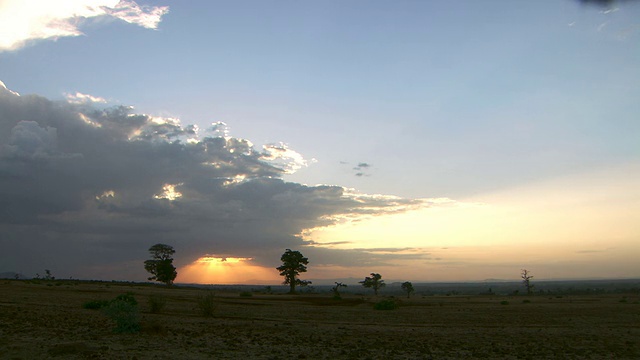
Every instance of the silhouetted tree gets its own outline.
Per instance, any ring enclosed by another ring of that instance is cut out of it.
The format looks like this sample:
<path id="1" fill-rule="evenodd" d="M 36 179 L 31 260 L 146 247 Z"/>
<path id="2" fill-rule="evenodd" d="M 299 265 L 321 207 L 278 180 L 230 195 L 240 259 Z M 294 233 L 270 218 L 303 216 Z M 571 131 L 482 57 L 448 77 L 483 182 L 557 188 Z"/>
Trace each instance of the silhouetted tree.
<path id="1" fill-rule="evenodd" d="M 535 285 L 531 284 L 531 280 L 533 277 L 527 269 L 522 269 L 521 272 L 521 278 L 523 279 L 523 283 L 527 291 L 527 295 L 531 295 L 534 286 Z"/>
<path id="2" fill-rule="evenodd" d="M 336 285 L 333 288 L 332 286 L 332 290 L 334 294 L 334 298 L 339 299 L 341 298 L 339 291 L 341 287 L 347 287 L 347 285 L 340 282 L 335 282 Z"/>
<path id="3" fill-rule="evenodd" d="M 381 280 L 381 275 L 377 273 L 370 273 L 371 277 L 365 277 L 365 280 L 358 282 L 361 284 L 366 288 L 373 288 L 374 292 L 374 293 L 377 297 L 378 293 L 378 290 L 386 285 L 382 279 Z"/>
<path id="4" fill-rule="evenodd" d="M 176 252 L 172 246 L 163 244 L 155 244 L 148 249 L 152 259 L 144 261 L 145 270 L 149 272 L 152 276 L 147 279 L 161 282 L 171 286 L 177 275 L 177 271 L 173 264 L 173 260 L 172 255 Z"/>
<path id="5" fill-rule="evenodd" d="M 284 278 L 283 284 L 287 284 L 291 287 L 289 293 L 294 294 L 296 285 L 303 286 L 307 286 L 313 282 L 298 279 L 299 274 L 307 271 L 308 258 L 304 257 L 299 251 L 293 251 L 287 248 L 285 252 L 281 257 L 282 265 L 276 268 Z"/>
<path id="6" fill-rule="evenodd" d="M 401 284 L 401 288 L 407 293 L 407 298 L 410 298 L 411 293 L 412 293 L 415 291 L 413 286 L 411 282 L 407 281 Z"/>
<path id="7" fill-rule="evenodd" d="M 47 280 L 55 280 L 55 277 L 52 275 L 50 270 L 49 269 L 45 269 L 45 275 L 44 279 Z"/>

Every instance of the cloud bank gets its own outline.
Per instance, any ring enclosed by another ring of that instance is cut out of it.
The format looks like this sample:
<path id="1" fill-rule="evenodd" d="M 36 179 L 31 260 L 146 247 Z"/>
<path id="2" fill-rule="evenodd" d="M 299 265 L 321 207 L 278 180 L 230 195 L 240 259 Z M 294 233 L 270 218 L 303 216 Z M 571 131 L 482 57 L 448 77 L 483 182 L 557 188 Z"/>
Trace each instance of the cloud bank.
<path id="1" fill-rule="evenodd" d="M 253 264 L 275 266 L 284 248 L 301 248 L 317 265 L 338 264 L 345 266 L 381 263 L 401 255 L 390 253 L 388 260 L 365 250 L 341 250 L 326 248 L 302 238 L 305 230 L 360 218 L 400 212 L 431 205 L 428 201 L 364 194 L 338 186 L 310 186 L 284 181 L 282 176 L 306 164 L 302 156 L 283 144 L 268 145 L 258 150 L 247 140 L 231 137 L 223 122 L 202 131 L 193 125 L 183 126 L 178 120 L 133 113 L 133 108 L 123 106 L 95 108 L 92 101 L 75 101 L 94 98 L 84 94 L 71 96 L 68 101 L 55 102 L 36 95 L 19 95 L 0 85 L 0 239 L 2 271 L 17 271 L 29 276 L 48 268 L 61 277 L 140 280 L 146 278 L 141 263 L 147 256 L 148 247 L 161 241 L 176 247 L 176 264 L 186 265 L 207 254 L 253 259 Z"/>
<path id="2" fill-rule="evenodd" d="M 2 0 L 0 4 L 0 52 L 17 50 L 36 40 L 51 39 L 57 39 L 61 37 L 78 36 L 83 34 L 79 27 L 88 19 L 101 17 L 121 20 L 150 29 L 156 29 L 162 18 L 168 11 L 168 6 L 140 6 L 135 1 L 121 0 L 85 0 L 63 1 L 37 0 Z"/>

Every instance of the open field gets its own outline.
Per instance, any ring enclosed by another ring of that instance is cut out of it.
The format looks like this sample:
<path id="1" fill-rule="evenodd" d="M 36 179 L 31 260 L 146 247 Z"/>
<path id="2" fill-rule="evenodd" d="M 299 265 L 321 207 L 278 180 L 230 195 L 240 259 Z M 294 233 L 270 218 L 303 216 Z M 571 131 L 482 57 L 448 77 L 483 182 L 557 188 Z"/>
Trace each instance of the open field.
<path id="1" fill-rule="evenodd" d="M 5 359 L 256 359 L 598 359 L 640 359 L 640 296 L 636 294 L 565 296 L 415 296 L 410 299 L 398 298 L 400 308 L 386 311 L 374 310 L 372 304 L 383 299 L 349 294 L 335 301 L 330 294 L 308 294 L 296 296 L 277 294 L 240 294 L 236 292 L 216 292 L 214 316 L 202 316 L 197 301 L 208 291 L 194 288 L 169 288 L 139 284 L 0 280 L 0 358 Z M 141 329 L 140 333 L 115 333 L 113 321 L 102 311 L 83 308 L 83 304 L 93 300 L 109 300 L 130 291 L 139 303 Z M 148 299 L 153 294 L 166 300 L 166 305 L 160 314 L 151 313 Z"/>

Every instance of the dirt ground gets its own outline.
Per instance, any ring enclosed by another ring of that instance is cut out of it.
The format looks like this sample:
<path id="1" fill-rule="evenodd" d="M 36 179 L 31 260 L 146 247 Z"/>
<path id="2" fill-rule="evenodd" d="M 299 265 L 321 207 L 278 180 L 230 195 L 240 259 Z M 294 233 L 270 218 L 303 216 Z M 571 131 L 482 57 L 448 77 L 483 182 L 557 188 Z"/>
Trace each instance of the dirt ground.
<path id="1" fill-rule="evenodd" d="M 211 317 L 202 316 L 197 300 L 208 292 L 198 289 L 115 283 L 0 281 L 0 359 L 354 359 L 640 359 L 640 297 L 636 294 L 620 295 L 556 296 L 437 296 L 398 298 L 400 308 L 385 311 L 373 309 L 373 304 L 383 298 L 347 295 L 341 300 L 334 300 L 331 294 L 309 294 L 293 296 L 280 294 L 244 294 L 219 292 L 215 294 L 215 310 Z M 83 304 L 93 300 L 109 300 L 130 291 L 139 303 L 141 331 L 137 333 L 114 333 L 115 323 L 103 311 L 83 308 Z M 166 306 L 160 314 L 151 313 L 148 299 L 152 294 L 166 299 Z"/>

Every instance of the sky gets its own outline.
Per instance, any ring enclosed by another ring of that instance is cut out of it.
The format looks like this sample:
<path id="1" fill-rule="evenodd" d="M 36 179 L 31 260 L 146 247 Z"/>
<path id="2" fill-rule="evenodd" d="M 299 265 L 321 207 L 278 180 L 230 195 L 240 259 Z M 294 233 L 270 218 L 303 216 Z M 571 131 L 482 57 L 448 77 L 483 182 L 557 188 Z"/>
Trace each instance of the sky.
<path id="1" fill-rule="evenodd" d="M 388 281 L 476 281 L 488 279 L 517 280 L 525 267 L 538 279 L 637 278 L 640 274 L 640 2 L 634 1 L 362 1 L 95 1 L 0 0 L 0 272 L 17 272 L 29 277 L 48 269 L 58 278 L 144 281 L 147 277 L 143 264 L 153 243 L 172 244 L 180 283 L 276 284 L 282 281 L 275 269 L 285 248 L 301 251 L 309 260 L 309 271 L 302 276 L 318 284 L 342 281 L 353 284 L 375 271 Z"/>

